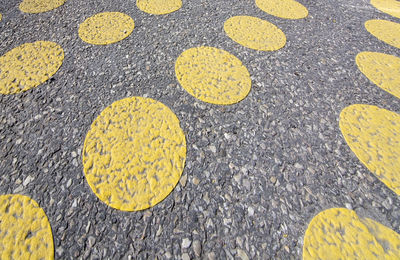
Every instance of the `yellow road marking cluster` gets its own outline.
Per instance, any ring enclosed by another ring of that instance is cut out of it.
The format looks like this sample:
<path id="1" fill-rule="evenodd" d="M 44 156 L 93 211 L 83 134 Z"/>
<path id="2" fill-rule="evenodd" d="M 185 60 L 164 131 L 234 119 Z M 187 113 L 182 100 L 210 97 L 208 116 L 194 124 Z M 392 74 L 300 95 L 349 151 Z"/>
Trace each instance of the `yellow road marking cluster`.
<path id="1" fill-rule="evenodd" d="M 298 2 L 294 0 L 256 0 L 256 5 L 263 11 L 271 15 L 287 19 L 299 19 L 304 18 L 308 16 L 308 9 Z"/>
<path id="2" fill-rule="evenodd" d="M 370 105 L 364 105 L 356 104 L 345 108 L 341 113 L 340 118 L 340 128 L 344 137 L 351 149 L 365 166 L 379 178 L 384 183 L 397 194 L 400 195 L 400 136 L 399 132 L 400 126 L 400 115 L 396 113 Z"/>
<path id="3" fill-rule="evenodd" d="M 52 231 L 49 222 L 45 213 L 34 200 L 22 195 L 0 195 L 0 259 L 54 259 L 54 251 Z"/>
<path id="4" fill-rule="evenodd" d="M 371 0 L 371 4 L 376 8 L 381 11 L 390 15 L 397 18 L 400 18 L 400 2 L 396 0 Z"/>
<path id="5" fill-rule="evenodd" d="M 400 58 L 395 56 L 377 52 L 360 52 L 356 57 L 356 63 L 361 72 L 369 79 L 379 87 L 400 99 Z"/>
<path id="6" fill-rule="evenodd" d="M 390 45 L 395 47 L 400 48 L 400 24 L 389 21 L 383 20 L 370 20 L 365 23 L 365 25 L 366 29 L 374 36 L 380 40 Z"/>
<path id="7" fill-rule="evenodd" d="M 178 182 L 183 171 L 186 155 L 186 145 L 185 136 L 179 125 L 179 120 L 171 110 L 161 103 L 148 98 L 134 97 L 120 100 L 103 110 L 93 123 L 86 137 L 83 152 L 83 161 L 85 176 L 91 188 L 101 201 L 114 208 L 126 211 L 133 211 L 145 209 L 155 205 L 164 199 L 173 189 Z"/>
<path id="8" fill-rule="evenodd" d="M 13 49 L 0 57 L 0 94 L 14 94 L 34 88 L 48 80 L 52 76 L 55 74 L 62 64 L 64 57 L 63 49 L 57 44 L 53 42 L 43 41 L 39 41 L 32 43 L 27 43 Z"/>
<path id="9" fill-rule="evenodd" d="M 36 13 L 40 13 L 49 11 L 54 9 L 62 5 L 67 1 L 65 0 L 22 0 L 24 1 L 20 3 L 19 7 L 22 12 L 35 14 Z"/>
<path id="10" fill-rule="evenodd" d="M 269 22 L 255 17 L 247 16 L 236 16 L 228 19 L 224 24 L 224 29 L 226 33 L 231 39 L 240 44 L 248 48 L 264 51 L 272 51 L 277 50 L 285 46 L 286 42 L 286 37 L 284 33 L 277 27 L 273 24 Z"/>
<path id="11" fill-rule="evenodd" d="M 151 14 L 157 15 L 161 15 L 171 13 L 178 10 L 182 7 L 182 0 L 137 0 L 137 7 L 142 11 Z"/>
<path id="12" fill-rule="evenodd" d="M 377 259 L 398 259 L 400 252 L 400 235 L 389 228 L 374 221 L 368 218 L 360 218 L 354 211 L 342 208 L 332 208 L 322 212 L 313 218 L 308 227 L 305 234 L 303 249 L 303 260 L 322 259 L 364 259 L 368 260 Z"/>
<path id="13" fill-rule="evenodd" d="M 129 16 L 125 14 L 117 12 L 103 12 L 95 15 L 86 19 L 79 27 L 79 35 L 82 40 L 90 44 L 103 45 L 114 43 L 122 40 L 129 36 L 132 32 L 134 28 L 134 23 L 133 19 Z"/>
<path id="14" fill-rule="evenodd" d="M 247 96 L 251 88 L 251 80 L 249 72 L 239 59 L 233 55 L 223 50 L 212 47 L 196 47 L 185 51 L 179 56 L 176 62 L 175 67 L 176 76 L 179 82 L 186 91 L 193 96 L 202 101 L 222 105 L 227 105 L 237 103 Z"/>

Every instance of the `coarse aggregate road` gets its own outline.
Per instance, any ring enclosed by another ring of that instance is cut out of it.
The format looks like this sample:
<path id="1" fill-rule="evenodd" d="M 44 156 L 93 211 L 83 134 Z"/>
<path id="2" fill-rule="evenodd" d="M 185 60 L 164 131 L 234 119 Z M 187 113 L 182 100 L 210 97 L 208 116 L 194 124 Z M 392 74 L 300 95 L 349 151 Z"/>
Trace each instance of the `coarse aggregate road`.
<path id="1" fill-rule="evenodd" d="M 394 0 L 296 0 L 218 0 L 0 0 L 0 259 L 26 259 L 30 257 L 49 259 L 378 259 L 400 259 L 400 4 Z"/>

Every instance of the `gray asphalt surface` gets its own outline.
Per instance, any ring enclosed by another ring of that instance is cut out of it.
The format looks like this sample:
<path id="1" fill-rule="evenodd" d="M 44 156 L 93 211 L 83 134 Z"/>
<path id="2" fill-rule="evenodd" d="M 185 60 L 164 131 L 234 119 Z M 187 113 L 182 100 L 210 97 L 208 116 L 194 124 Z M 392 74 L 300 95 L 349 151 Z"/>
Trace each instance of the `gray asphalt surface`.
<path id="1" fill-rule="evenodd" d="M 186 0 L 177 12 L 160 16 L 149 15 L 139 10 L 133 0 L 69 0 L 62 6 L 52 11 L 39 14 L 26 14 L 18 10 L 18 0 L 0 0 L 0 13 L 4 14 L 0 26 L 0 55 L 24 43 L 42 40 L 54 41 L 64 47 L 65 59 L 61 68 L 50 80 L 38 87 L 17 95 L 0 95 L 0 194 L 24 194 L 36 200 L 46 213 L 52 226 L 56 258 L 63 259 L 155 259 L 181 258 L 230 259 L 301 259 L 304 233 L 309 221 L 322 210 L 334 207 L 346 207 L 354 210 L 360 215 L 372 218 L 400 233 L 400 199 L 363 166 L 347 145 L 339 129 L 339 113 L 345 106 L 358 103 L 371 104 L 400 113 L 400 100 L 372 84 L 357 68 L 354 57 L 361 51 L 377 51 L 400 56 L 400 50 L 383 43 L 368 33 L 364 27 L 365 20 L 380 18 L 396 21 L 393 17 L 379 12 L 365 0 L 299 0 L 309 11 L 309 17 L 298 20 L 287 20 L 268 15 L 256 7 L 253 0 L 230 1 Z M 94 195 L 84 177 L 81 155 L 84 140 L 91 123 L 102 110 L 114 101 L 131 96 L 151 97 L 170 107 L 179 118 L 187 139 L 187 155 L 186 164 L 180 183 L 166 199 L 151 209 L 138 212 L 123 212 L 108 207 Z M 252 76 L 252 90 L 247 98 L 235 105 L 221 106 L 204 103 L 189 95 L 176 81 L 174 69 L 175 60 L 184 50 L 203 45 L 221 48 L 235 55 L 244 63 Z M 234 15 L 250 15 L 275 23 L 287 36 L 287 45 L 279 51 L 264 52 L 248 49 L 232 41 L 223 31 L 224 22 Z M 129 37 L 117 43 L 105 46 L 96 46 L 85 43 L 78 37 L 78 26 L 88 17 L 103 11 L 119 11 L 129 15 L 135 20 L 135 29 Z"/>

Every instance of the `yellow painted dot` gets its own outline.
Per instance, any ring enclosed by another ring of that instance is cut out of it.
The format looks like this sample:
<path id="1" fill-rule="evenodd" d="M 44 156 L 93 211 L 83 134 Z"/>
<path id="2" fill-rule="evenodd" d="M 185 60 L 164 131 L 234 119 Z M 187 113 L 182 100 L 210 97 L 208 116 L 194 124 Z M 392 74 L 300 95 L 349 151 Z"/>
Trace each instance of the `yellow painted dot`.
<path id="1" fill-rule="evenodd" d="M 255 17 L 247 16 L 236 16 L 228 19 L 224 24 L 224 29 L 228 36 L 238 43 L 248 48 L 264 51 L 272 51 L 277 50 L 285 46 L 286 42 L 286 37 L 284 33 L 277 27 L 273 24 L 269 22 Z"/>
<path id="2" fill-rule="evenodd" d="M 298 2 L 294 0 L 256 0 L 256 5 L 263 11 L 267 13 L 281 18 L 290 19 L 299 19 L 304 18 L 308 16 L 308 9 Z"/>
<path id="3" fill-rule="evenodd" d="M 63 49 L 57 44 L 53 42 L 42 41 L 38 41 L 33 43 L 26 43 L 15 48 L 0 57 L 0 94 L 13 94 L 28 90 L 42 84 L 55 74 L 62 64 L 64 57 Z"/>
<path id="4" fill-rule="evenodd" d="M 175 70 L 178 81 L 187 92 L 197 98 L 205 102 L 222 105 L 234 104 L 245 98 L 248 94 L 251 88 L 251 80 L 249 72 L 239 59 L 233 55 L 223 50 L 211 47 L 198 47 L 187 50 L 180 55 L 177 60 L 175 66 Z"/>
<path id="5" fill-rule="evenodd" d="M 2 19 L 2 14 L 0 12 L 0 22 Z"/>
<path id="6" fill-rule="evenodd" d="M 385 184 L 397 194 L 400 195 L 400 136 L 399 132 L 400 126 L 400 115 L 390 111 L 369 105 L 357 104 L 346 107 L 340 114 L 340 128 L 347 143 L 351 149 L 363 164 Z"/>
<path id="7" fill-rule="evenodd" d="M 400 48 L 400 24 L 389 21 L 383 20 L 370 20 L 365 23 L 365 25 L 366 29 L 374 36 L 380 40 L 390 45 L 395 47 Z"/>
<path id="8" fill-rule="evenodd" d="M 90 186 L 99 199 L 111 207 L 125 211 L 133 211 L 142 210 L 153 206 L 160 202 L 171 192 L 178 182 L 183 171 L 186 157 L 186 140 L 178 119 L 170 109 L 161 103 L 149 98 L 133 97 L 117 101 L 102 111 L 92 124 L 85 140 L 83 152 L 83 161 L 85 176 Z"/>
<path id="9" fill-rule="evenodd" d="M 22 195 L 0 195 L 0 259 L 54 259 L 54 249 L 52 231 L 47 217 L 45 213 L 34 200 Z"/>
<path id="10" fill-rule="evenodd" d="M 86 19 L 79 27 L 79 35 L 82 40 L 90 44 L 103 45 L 114 43 L 122 40 L 129 36 L 132 32 L 134 28 L 134 23 L 133 19 L 129 16 L 125 14 L 117 12 L 105 12 L 103 13 L 99 13 L 93 16 Z"/>
<path id="11" fill-rule="evenodd" d="M 54 9 L 62 5 L 67 1 L 65 0 L 23 0 L 23 2 L 21 2 L 19 6 L 20 10 L 26 13 L 37 13 L 46 12 Z"/>
<path id="12" fill-rule="evenodd" d="M 400 2 L 396 0 L 371 0 L 371 4 L 376 8 L 381 11 L 397 18 L 400 18 Z"/>
<path id="13" fill-rule="evenodd" d="M 151 14 L 157 15 L 161 15 L 171 13 L 178 10 L 182 7 L 182 0 L 137 0 L 137 7 L 144 12 Z"/>
<path id="14" fill-rule="evenodd" d="M 400 98 L 400 58 L 395 56 L 382 53 L 372 52 L 360 52 L 356 57 L 356 63 L 361 72 L 370 80 L 374 83 L 379 87 L 397 97 Z"/>
<path id="15" fill-rule="evenodd" d="M 360 218 L 354 211 L 342 208 L 333 208 L 324 211 L 315 216 L 310 223 L 305 233 L 303 249 L 303 260 L 320 259 L 329 259 L 333 260 L 338 259 L 398 259 L 400 252 L 400 235 L 389 228 L 368 218 Z"/>

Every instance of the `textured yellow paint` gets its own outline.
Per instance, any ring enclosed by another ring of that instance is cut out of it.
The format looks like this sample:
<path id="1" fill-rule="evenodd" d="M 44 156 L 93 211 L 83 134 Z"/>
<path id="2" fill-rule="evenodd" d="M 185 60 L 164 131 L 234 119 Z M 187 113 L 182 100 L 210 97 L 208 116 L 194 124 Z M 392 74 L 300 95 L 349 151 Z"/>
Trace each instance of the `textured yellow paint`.
<path id="1" fill-rule="evenodd" d="M 132 32 L 134 28 L 134 20 L 129 16 L 125 14 L 117 12 L 103 12 L 95 15 L 86 19 L 79 27 L 79 35 L 82 40 L 90 44 L 103 45 L 114 43 L 122 40 L 129 36 Z"/>
<path id="2" fill-rule="evenodd" d="M 247 16 L 236 16 L 228 19 L 224 24 L 224 29 L 227 35 L 231 38 L 236 42 L 248 48 L 265 51 L 272 51 L 277 50 L 285 46 L 286 42 L 286 37 L 284 33 L 277 27 L 273 24 L 269 22 L 255 17 Z"/>
<path id="3" fill-rule="evenodd" d="M 354 211 L 342 208 L 332 208 L 322 212 L 313 218 L 308 227 L 305 234 L 303 249 L 303 260 L 314 259 L 363 259 L 367 260 L 376 259 L 398 259 L 400 252 L 400 235 L 388 228 L 368 218 L 359 218 Z"/>
<path id="4" fill-rule="evenodd" d="M 399 132 L 400 126 L 400 115 L 396 113 L 370 105 L 355 104 L 347 107 L 340 113 L 340 128 L 345 139 L 351 149 L 363 164 L 385 184 L 397 194 L 400 195 L 400 136 Z"/>
<path id="5" fill-rule="evenodd" d="M 400 2 L 396 0 L 371 0 L 371 3 L 374 7 L 383 12 L 398 18 L 400 18 Z"/>
<path id="6" fill-rule="evenodd" d="M 183 171 L 186 155 L 186 140 L 178 119 L 170 109 L 161 103 L 149 98 L 133 97 L 117 101 L 102 111 L 92 124 L 85 140 L 83 152 L 83 161 L 85 176 L 94 193 L 105 203 L 114 208 L 126 211 L 142 210 L 153 206 L 160 202 L 171 192 L 178 182 Z"/>
<path id="7" fill-rule="evenodd" d="M 45 213 L 34 200 L 22 195 L 0 195 L 0 259 L 54 259 L 54 249 L 52 231 L 49 222 Z"/>
<path id="8" fill-rule="evenodd" d="M 365 23 L 365 26 L 367 30 L 367 31 L 380 40 L 390 45 L 395 47 L 400 48 L 400 24 L 389 21 L 383 20 L 370 20 Z"/>
<path id="9" fill-rule="evenodd" d="M 397 97 L 400 98 L 400 58 L 395 56 L 382 53 L 372 52 L 360 52 L 356 57 L 356 63 L 361 72 L 370 80 L 374 83 L 379 87 Z"/>
<path id="10" fill-rule="evenodd" d="M 294 0 L 256 0 L 256 5 L 262 10 L 267 13 L 281 18 L 290 19 L 299 19 L 304 18 L 308 16 L 308 9 L 298 2 Z"/>
<path id="11" fill-rule="evenodd" d="M 55 74 L 62 64 L 64 57 L 63 49 L 57 44 L 53 42 L 42 41 L 38 41 L 33 43 L 26 43 L 15 48 L 0 57 L 0 94 L 13 94 L 28 90 L 42 84 Z"/>
<path id="12" fill-rule="evenodd" d="M 158 15 L 167 14 L 176 11 L 182 7 L 182 0 L 137 0 L 137 7 L 144 12 L 151 14 Z"/>
<path id="13" fill-rule="evenodd" d="M 239 59 L 233 55 L 223 50 L 211 47 L 197 47 L 184 51 L 178 58 L 175 65 L 176 76 L 179 82 L 188 93 L 205 102 L 222 105 L 234 104 L 245 98 L 248 94 L 251 88 L 251 80 L 249 72 Z"/>
<path id="14" fill-rule="evenodd" d="M 0 22 L 2 19 L 2 14 L 0 12 Z"/>
<path id="15" fill-rule="evenodd" d="M 37 13 L 46 12 L 54 9 L 62 5 L 67 1 L 65 0 L 23 0 L 23 2 L 21 2 L 19 6 L 20 10 L 26 13 Z"/>

